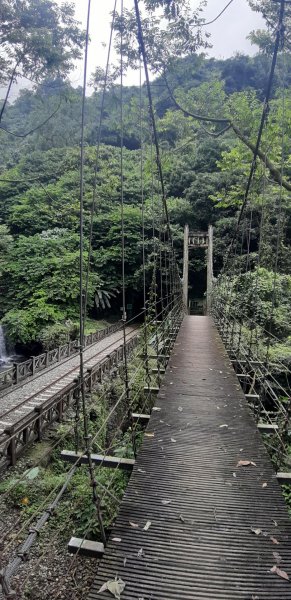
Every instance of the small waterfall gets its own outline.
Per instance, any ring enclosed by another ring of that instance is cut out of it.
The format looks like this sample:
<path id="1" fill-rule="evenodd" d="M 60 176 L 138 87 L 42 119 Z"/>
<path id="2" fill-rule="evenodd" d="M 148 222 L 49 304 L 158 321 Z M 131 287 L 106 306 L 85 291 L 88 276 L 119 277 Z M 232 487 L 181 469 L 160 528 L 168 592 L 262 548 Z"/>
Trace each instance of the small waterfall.
<path id="1" fill-rule="evenodd" d="M 2 363 L 6 363 L 8 360 L 7 351 L 6 346 L 4 333 L 3 328 L 0 323 L 0 364 Z"/>

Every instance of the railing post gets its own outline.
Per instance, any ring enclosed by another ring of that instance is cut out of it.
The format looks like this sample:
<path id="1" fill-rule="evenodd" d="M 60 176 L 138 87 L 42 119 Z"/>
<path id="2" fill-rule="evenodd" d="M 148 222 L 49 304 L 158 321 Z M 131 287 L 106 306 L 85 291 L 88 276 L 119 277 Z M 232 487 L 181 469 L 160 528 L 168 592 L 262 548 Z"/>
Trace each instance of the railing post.
<path id="1" fill-rule="evenodd" d="M 14 363 L 13 368 L 14 366 L 14 371 L 13 378 L 15 382 L 15 384 L 17 384 L 19 380 L 18 364 L 16 363 Z"/>
<path id="2" fill-rule="evenodd" d="M 32 356 L 30 358 L 32 362 L 32 375 L 36 374 L 35 373 L 35 358 L 36 357 Z"/>
<path id="3" fill-rule="evenodd" d="M 188 313 L 188 279 L 189 273 L 188 275 L 189 265 L 189 226 L 185 224 L 184 233 L 184 244 L 183 267 L 183 300 L 186 312 Z"/>
<path id="4" fill-rule="evenodd" d="M 10 459 L 11 466 L 15 466 L 16 462 L 16 438 L 15 440 L 14 430 L 11 428 L 8 429 L 10 430 L 7 430 L 8 435 L 12 435 L 8 448 L 8 455 Z"/>

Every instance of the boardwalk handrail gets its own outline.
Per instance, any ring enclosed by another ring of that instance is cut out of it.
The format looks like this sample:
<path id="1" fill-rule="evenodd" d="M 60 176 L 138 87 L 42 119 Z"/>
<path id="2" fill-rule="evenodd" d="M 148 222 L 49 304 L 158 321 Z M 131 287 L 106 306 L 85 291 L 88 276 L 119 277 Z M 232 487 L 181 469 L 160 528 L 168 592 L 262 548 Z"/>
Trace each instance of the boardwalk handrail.
<path id="1" fill-rule="evenodd" d="M 0 390 L 6 389 L 26 380 L 28 378 L 33 376 L 37 373 L 42 371 L 51 366 L 56 364 L 69 357 L 77 354 L 78 351 L 79 339 L 67 341 L 69 342 L 56 348 L 48 351 L 39 355 L 30 357 L 29 359 L 20 363 L 14 363 L 12 367 L 0 373 Z M 90 333 L 84 337 L 84 345 L 87 347 L 103 339 L 121 328 L 121 321 L 117 321 L 117 322 L 103 329 Z"/>

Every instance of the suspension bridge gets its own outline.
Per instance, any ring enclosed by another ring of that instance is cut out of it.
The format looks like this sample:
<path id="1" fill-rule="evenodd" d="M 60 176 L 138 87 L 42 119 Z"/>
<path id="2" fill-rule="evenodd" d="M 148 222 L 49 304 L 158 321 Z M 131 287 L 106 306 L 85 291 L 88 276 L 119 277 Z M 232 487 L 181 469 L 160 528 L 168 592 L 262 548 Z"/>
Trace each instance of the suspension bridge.
<path id="1" fill-rule="evenodd" d="M 88 470 L 88 489 L 95 512 L 80 538 L 69 539 L 68 548 L 72 555 L 71 570 L 76 569 L 82 556 L 89 556 L 96 561 L 96 576 L 87 599 L 160 600 L 283 600 L 291 598 L 291 523 L 281 486 L 291 483 L 289 447 L 291 407 L 289 366 L 273 358 L 271 350 L 276 340 L 271 327 L 275 308 L 282 220 L 282 176 L 280 182 L 280 211 L 270 314 L 261 319 L 260 306 L 254 307 L 253 299 L 259 286 L 261 238 L 258 242 L 255 262 L 251 255 L 250 244 L 254 212 L 248 204 L 263 131 L 267 124 L 267 111 L 283 28 L 284 4 L 282 0 L 272 65 L 262 116 L 244 197 L 226 256 L 217 281 L 213 277 L 213 256 L 216 234 L 210 224 L 208 232 L 184 230 L 183 277 L 170 220 L 144 40 L 137 0 L 135 6 L 140 56 L 144 66 L 151 137 L 150 165 L 152 172 L 152 235 L 150 252 L 146 252 L 144 178 L 144 154 L 141 95 L 141 218 L 143 305 L 138 315 L 129 321 L 126 312 L 126 236 L 124 214 L 123 137 L 120 152 L 122 322 L 98 337 L 87 339 L 84 332 L 91 261 L 93 221 L 102 122 L 109 61 L 107 65 L 96 155 L 87 270 L 84 269 L 84 121 L 90 4 L 88 10 L 82 114 L 80 196 L 80 329 L 77 344 L 37 357 L 1 376 L 2 397 L 0 419 L 0 442 L 3 467 L 13 466 L 28 445 L 41 439 L 45 428 L 55 421 L 61 422 L 66 411 L 73 409 L 74 450 L 64 448 L 59 455 L 68 471 L 43 513 L 39 509 L 27 520 L 28 534 L 24 541 L 12 540 L 3 548 L 5 563 L 0 574 L 0 600 L 15 596 L 15 585 L 20 599 L 25 585 L 14 578 L 25 562 L 44 526 L 53 516 L 82 464 Z M 207 275 L 206 308 L 204 316 L 189 316 L 188 287 L 189 252 L 198 248 L 206 249 Z M 106 404 L 107 411 L 93 428 L 90 415 L 90 399 L 97 388 L 100 407 L 109 394 L 103 382 L 114 378 L 119 379 L 119 393 Z M 121 500 L 114 487 L 119 470 L 127 471 L 129 482 Z M 123 40 L 121 31 L 121 122 L 123 131 Z M 114 504 L 117 516 L 108 526 L 104 517 L 109 503 Z M 248 303 L 241 294 L 242 281 L 248 292 Z M 89 539 L 92 523 L 98 531 L 93 540 Z M 37 566 L 41 563 L 45 549 L 40 551 Z M 10 537 L 4 526 L 3 540 Z M 4 494 L 9 495 L 17 480 Z M 121 451 L 117 442 L 124 441 Z"/>

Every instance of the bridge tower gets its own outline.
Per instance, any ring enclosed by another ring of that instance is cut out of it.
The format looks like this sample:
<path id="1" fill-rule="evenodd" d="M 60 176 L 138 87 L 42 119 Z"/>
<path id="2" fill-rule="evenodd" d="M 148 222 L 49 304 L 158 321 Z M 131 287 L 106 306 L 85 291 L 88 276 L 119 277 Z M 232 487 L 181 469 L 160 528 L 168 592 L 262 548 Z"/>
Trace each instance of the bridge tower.
<path id="1" fill-rule="evenodd" d="M 207 251 L 207 290 L 206 294 L 207 300 L 207 314 L 210 314 L 211 304 L 211 297 L 213 285 L 213 226 L 209 224 L 208 232 L 203 232 L 199 231 L 189 232 L 189 225 L 185 225 L 184 232 L 184 243 L 183 266 L 183 298 L 184 304 L 188 313 L 188 291 L 189 285 L 188 281 L 189 277 L 189 249 L 198 248 L 205 248 Z"/>

